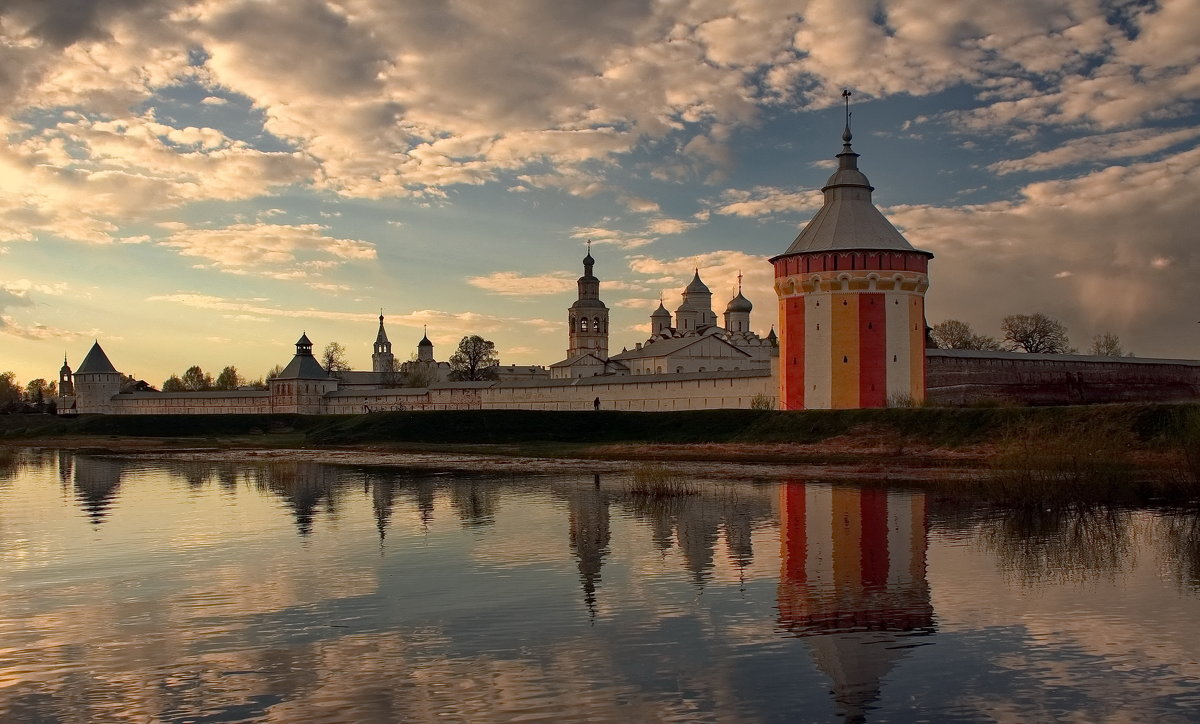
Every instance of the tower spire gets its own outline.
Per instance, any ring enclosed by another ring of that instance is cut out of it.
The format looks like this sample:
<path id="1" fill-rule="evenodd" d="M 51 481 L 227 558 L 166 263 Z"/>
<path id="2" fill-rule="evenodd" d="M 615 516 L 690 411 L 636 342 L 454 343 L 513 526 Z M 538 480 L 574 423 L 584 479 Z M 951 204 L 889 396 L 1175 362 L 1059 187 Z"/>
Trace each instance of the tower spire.
<path id="1" fill-rule="evenodd" d="M 849 110 L 849 101 L 852 94 L 847 88 L 841 92 L 845 102 L 845 127 L 842 136 L 844 144 L 843 152 L 850 150 L 850 144 L 852 140 L 851 122 L 852 114 Z"/>

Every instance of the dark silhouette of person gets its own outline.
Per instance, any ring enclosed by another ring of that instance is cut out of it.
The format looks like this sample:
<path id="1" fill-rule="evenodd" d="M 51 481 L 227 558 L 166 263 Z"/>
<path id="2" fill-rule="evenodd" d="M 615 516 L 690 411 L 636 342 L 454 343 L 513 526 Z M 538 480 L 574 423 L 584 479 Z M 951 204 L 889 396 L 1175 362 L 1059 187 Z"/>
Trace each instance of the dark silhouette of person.
<path id="1" fill-rule="evenodd" d="M 600 408 L 600 398 L 596 397 L 593 404 L 594 406 L 594 410 L 599 410 Z"/>

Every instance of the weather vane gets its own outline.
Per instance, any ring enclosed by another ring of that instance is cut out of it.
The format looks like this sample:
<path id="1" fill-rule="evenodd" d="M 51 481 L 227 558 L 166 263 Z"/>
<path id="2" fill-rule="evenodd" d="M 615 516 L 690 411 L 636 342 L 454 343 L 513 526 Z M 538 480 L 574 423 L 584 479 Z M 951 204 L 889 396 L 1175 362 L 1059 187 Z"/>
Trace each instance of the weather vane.
<path id="1" fill-rule="evenodd" d="M 848 106 L 850 98 L 852 94 L 848 89 L 844 89 L 841 94 L 845 101 L 846 115 L 846 128 L 849 129 L 851 121 L 851 113 Z"/>

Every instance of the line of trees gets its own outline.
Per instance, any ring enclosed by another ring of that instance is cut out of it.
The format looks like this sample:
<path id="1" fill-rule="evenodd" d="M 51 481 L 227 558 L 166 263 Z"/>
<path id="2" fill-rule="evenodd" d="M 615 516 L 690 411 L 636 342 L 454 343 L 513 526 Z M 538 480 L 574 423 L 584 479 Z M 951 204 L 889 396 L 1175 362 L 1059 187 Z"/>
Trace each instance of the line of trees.
<path id="1" fill-rule="evenodd" d="M 270 370 L 266 378 L 261 377 L 253 380 L 246 380 L 233 365 L 225 366 L 215 379 L 198 365 L 192 365 L 181 375 L 172 374 L 162 385 L 162 392 L 215 391 L 234 390 L 244 387 L 255 389 L 266 389 L 265 380 L 283 370 L 278 365 Z"/>
<path id="2" fill-rule="evenodd" d="M 14 371 L 0 372 L 0 412 L 10 413 L 15 412 L 52 412 L 55 408 L 54 399 L 58 393 L 56 382 L 40 378 L 31 380 L 23 386 L 18 383 Z"/>
<path id="3" fill-rule="evenodd" d="M 931 329 L 930 336 L 939 349 L 949 349 L 1022 351 L 1029 353 L 1056 354 L 1074 354 L 1078 351 L 1070 345 L 1068 330 L 1062 322 L 1043 313 L 1015 314 L 1004 317 L 1001 323 L 1002 338 L 998 339 L 987 335 L 977 334 L 968 323 L 952 319 L 937 323 Z M 1117 357 L 1134 355 L 1126 352 L 1118 336 L 1109 331 L 1093 336 L 1091 345 L 1087 353 L 1091 355 Z"/>

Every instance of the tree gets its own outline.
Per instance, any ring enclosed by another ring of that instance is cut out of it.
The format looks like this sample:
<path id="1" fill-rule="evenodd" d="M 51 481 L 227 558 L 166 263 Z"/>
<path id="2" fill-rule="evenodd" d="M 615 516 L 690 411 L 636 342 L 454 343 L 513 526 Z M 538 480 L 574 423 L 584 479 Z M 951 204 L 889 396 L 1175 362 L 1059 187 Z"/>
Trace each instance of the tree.
<path id="1" fill-rule="evenodd" d="M 28 382 L 25 389 L 25 397 L 26 401 L 32 404 L 40 404 L 48 397 L 54 396 L 51 385 L 43 378 L 38 378 Z"/>
<path id="2" fill-rule="evenodd" d="M 185 385 L 182 379 L 177 375 L 172 374 L 163 384 L 161 388 L 162 392 L 179 392 L 186 391 Z"/>
<path id="3" fill-rule="evenodd" d="M 1119 357 L 1127 356 L 1118 336 L 1110 332 L 1094 335 L 1089 353 L 1096 356 Z"/>
<path id="4" fill-rule="evenodd" d="M 428 388 L 437 378 L 435 371 L 431 365 L 417 362 L 408 362 L 404 367 L 403 383 L 405 387 L 416 388 Z"/>
<path id="5" fill-rule="evenodd" d="M 969 324 L 958 320 L 948 320 L 935 324 L 932 328 L 931 336 L 940 349 L 993 350 L 1001 349 L 999 341 L 989 336 L 975 334 Z"/>
<path id="6" fill-rule="evenodd" d="M 1006 348 L 1012 351 L 1021 350 L 1030 353 L 1065 354 L 1075 351 L 1070 348 L 1066 327 L 1056 319 L 1039 312 L 1030 315 L 1020 314 L 1006 316 L 1001 323 Z"/>
<path id="7" fill-rule="evenodd" d="M 0 407 L 9 408 L 16 405 L 20 400 L 22 391 L 16 382 L 16 376 L 13 371 L 0 373 Z"/>
<path id="8" fill-rule="evenodd" d="M 184 373 L 182 377 L 182 382 L 186 391 L 203 391 L 212 389 L 213 385 L 213 380 L 210 374 L 204 373 L 200 367 L 195 365 L 188 368 Z"/>
<path id="9" fill-rule="evenodd" d="M 498 357 L 495 352 L 494 343 L 476 335 L 469 335 L 462 338 L 455 353 L 449 359 L 451 371 L 448 379 L 456 381 L 498 380 Z"/>
<path id="10" fill-rule="evenodd" d="M 236 390 L 242 383 L 242 379 L 235 366 L 230 365 L 225 367 L 218 376 L 214 384 L 214 389 L 221 390 Z"/>
<path id="11" fill-rule="evenodd" d="M 347 360 L 345 348 L 340 344 L 336 342 L 330 342 L 324 349 L 322 355 L 322 365 L 332 376 L 341 371 L 349 370 L 350 366 Z"/>
<path id="12" fill-rule="evenodd" d="M 265 376 L 264 380 L 269 380 L 273 378 L 278 377 L 282 372 L 284 368 L 280 365 L 276 364 L 268 370 Z"/>

